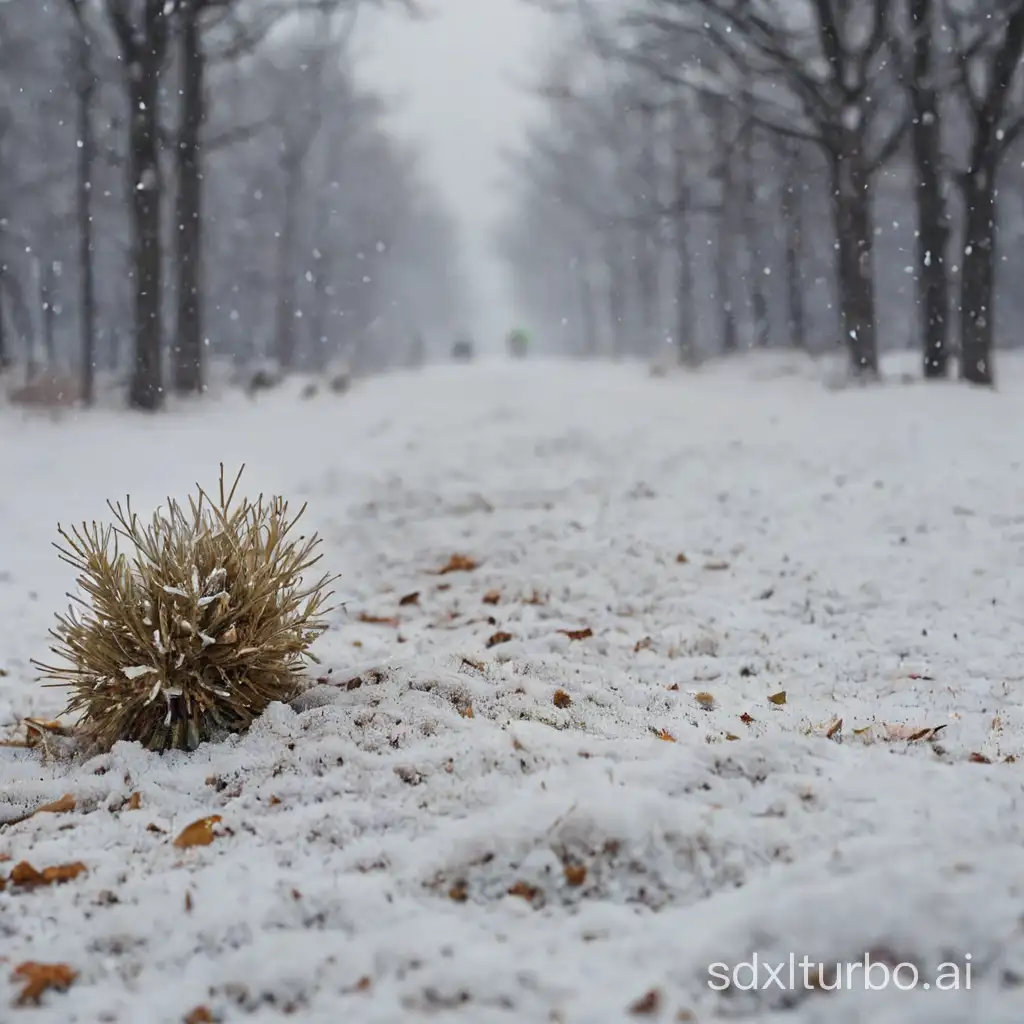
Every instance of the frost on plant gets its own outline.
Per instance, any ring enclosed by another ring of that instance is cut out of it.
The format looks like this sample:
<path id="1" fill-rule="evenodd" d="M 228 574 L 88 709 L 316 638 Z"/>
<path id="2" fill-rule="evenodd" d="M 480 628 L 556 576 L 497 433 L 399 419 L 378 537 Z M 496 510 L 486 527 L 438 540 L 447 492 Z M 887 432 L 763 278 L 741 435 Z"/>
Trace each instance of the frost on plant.
<path id="1" fill-rule="evenodd" d="M 50 679 L 71 689 L 65 713 L 79 714 L 78 731 L 93 749 L 106 750 L 119 740 L 139 741 L 152 750 L 193 749 L 214 735 L 245 730 L 271 702 L 291 700 L 302 688 L 302 671 L 312 642 L 327 628 L 325 606 L 333 576 L 325 575 L 306 585 L 302 576 L 320 560 L 318 535 L 295 536 L 295 527 L 306 506 L 291 516 L 284 498 L 234 500 L 242 470 L 227 488 L 222 465 L 217 499 L 198 487 L 185 508 L 173 499 L 146 524 L 126 505 L 107 503 L 115 519 L 110 525 L 87 524 L 66 530 L 58 526 L 60 558 L 77 569 L 80 593 L 65 615 L 58 615 L 51 649 L 65 664 L 54 666 L 36 663 Z"/>

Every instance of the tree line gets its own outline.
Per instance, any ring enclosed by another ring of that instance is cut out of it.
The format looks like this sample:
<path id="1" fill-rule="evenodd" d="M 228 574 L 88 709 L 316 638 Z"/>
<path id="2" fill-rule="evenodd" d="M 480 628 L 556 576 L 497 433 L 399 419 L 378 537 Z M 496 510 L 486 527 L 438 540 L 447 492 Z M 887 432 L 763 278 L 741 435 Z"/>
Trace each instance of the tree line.
<path id="1" fill-rule="evenodd" d="M 816 352 L 844 344 L 854 374 L 876 377 L 880 350 L 919 346 L 926 378 L 946 378 L 955 359 L 962 379 L 986 386 L 994 382 L 993 350 L 1016 344 L 1024 298 L 1014 284 L 1024 272 L 1024 0 L 617 0 L 537 0 L 555 14 L 560 26 L 536 89 L 544 111 L 509 164 L 517 211 L 499 237 L 521 302 L 573 352 L 651 353 L 670 341 L 684 363 L 742 347 L 791 346 Z"/>
<path id="2" fill-rule="evenodd" d="M 416 153 L 388 133 L 385 102 L 355 82 L 350 44 L 359 0 L 10 0 L 0 5 L 0 368 L 32 376 L 63 365 L 79 376 L 82 400 L 93 401 L 99 374 L 124 383 L 131 407 L 156 410 L 169 392 L 202 393 L 212 361 L 272 359 L 283 369 L 324 367 L 334 357 L 371 370 L 407 358 L 422 332 L 449 331 L 459 318 L 461 284 L 454 222 L 421 176 Z"/>

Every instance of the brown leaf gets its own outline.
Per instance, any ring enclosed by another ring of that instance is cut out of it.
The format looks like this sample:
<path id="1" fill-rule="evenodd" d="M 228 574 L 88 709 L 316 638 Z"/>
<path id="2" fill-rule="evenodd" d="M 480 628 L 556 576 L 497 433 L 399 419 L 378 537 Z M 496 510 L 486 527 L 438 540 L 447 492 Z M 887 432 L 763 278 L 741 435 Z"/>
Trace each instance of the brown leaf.
<path id="1" fill-rule="evenodd" d="M 647 636 L 637 641 L 634 647 L 634 653 L 638 653 L 642 650 L 648 649 L 652 647 L 654 643 L 653 639 L 649 636 Z"/>
<path id="2" fill-rule="evenodd" d="M 838 734 L 840 734 L 843 726 L 843 718 L 837 718 L 828 726 L 826 733 L 826 738 L 832 739 Z"/>
<path id="3" fill-rule="evenodd" d="M 449 898 L 456 902 L 466 902 L 468 898 L 468 891 L 464 880 L 458 880 L 450 888 L 448 894 Z"/>
<path id="4" fill-rule="evenodd" d="M 209 845 L 215 840 L 214 826 L 222 820 L 220 815 L 211 815 L 197 820 L 186 826 L 173 842 L 174 846 L 183 849 Z"/>
<path id="5" fill-rule="evenodd" d="M 680 690 L 680 687 L 678 683 L 674 683 L 667 686 L 666 689 L 670 691 L 676 692 Z"/>
<path id="6" fill-rule="evenodd" d="M 685 553 L 680 552 L 676 556 L 675 560 L 677 564 L 689 564 L 689 559 Z"/>
<path id="7" fill-rule="evenodd" d="M 787 702 L 787 696 L 786 691 L 780 691 L 767 697 L 768 701 L 777 706 L 785 705 Z"/>
<path id="8" fill-rule="evenodd" d="M 558 632 L 566 636 L 573 641 L 586 639 L 593 636 L 593 632 L 591 628 L 587 627 L 575 630 L 559 630 Z"/>
<path id="9" fill-rule="evenodd" d="M 33 961 L 26 961 L 15 967 L 11 976 L 11 982 L 23 981 L 23 987 L 16 1000 L 17 1006 L 40 1005 L 43 994 L 50 990 L 65 991 L 74 983 L 79 973 L 66 964 L 60 963 L 41 963 Z"/>
<path id="10" fill-rule="evenodd" d="M 536 887 L 522 881 L 518 881 L 511 886 L 508 890 L 509 895 L 517 896 L 532 902 L 539 894 L 540 890 Z"/>
<path id="11" fill-rule="evenodd" d="M 555 690 L 553 697 L 553 702 L 556 707 L 563 709 L 570 707 L 572 703 L 572 698 L 567 692 L 562 689 Z"/>
<path id="12" fill-rule="evenodd" d="M 694 698 L 698 705 L 707 710 L 713 709 L 715 705 L 715 697 L 709 692 L 702 691 L 694 694 Z"/>
<path id="13" fill-rule="evenodd" d="M 543 605 L 547 603 L 547 597 L 543 595 L 535 588 L 532 592 L 531 596 L 522 600 L 522 604 L 533 605 Z"/>
<path id="14" fill-rule="evenodd" d="M 140 792 L 136 791 L 129 798 L 124 805 L 124 809 L 129 810 L 137 810 L 141 808 L 142 801 Z"/>
<path id="15" fill-rule="evenodd" d="M 367 624 L 384 625 L 392 627 L 398 627 L 400 623 L 397 617 L 374 616 L 364 612 L 360 612 L 357 617 L 360 622 Z"/>
<path id="16" fill-rule="evenodd" d="M 514 638 L 513 634 L 503 631 L 497 631 L 486 641 L 486 647 L 490 648 L 500 644 L 512 641 Z"/>
<path id="17" fill-rule="evenodd" d="M 462 717 L 471 719 L 475 717 L 474 714 L 473 704 L 468 704 L 466 707 L 460 710 L 460 713 Z"/>
<path id="18" fill-rule="evenodd" d="M 420 591 L 415 591 L 405 595 L 400 599 L 399 604 L 401 606 L 419 605 Z"/>
<path id="19" fill-rule="evenodd" d="M 969 757 L 969 762 L 971 763 L 992 764 L 991 759 L 984 755 L 978 752 L 972 752 Z"/>
<path id="20" fill-rule="evenodd" d="M 48 867 L 40 871 L 26 861 L 21 861 L 13 867 L 7 880 L 10 884 L 25 888 L 58 884 L 70 881 L 87 871 L 85 863 L 77 862 Z"/>
<path id="21" fill-rule="evenodd" d="M 651 732 L 659 739 L 668 742 L 677 742 L 675 736 L 665 729 L 658 730 L 652 727 Z"/>
<path id="22" fill-rule="evenodd" d="M 651 989 L 633 1003 L 629 1008 L 629 1013 L 634 1016 L 651 1016 L 655 1015 L 660 1011 L 661 1003 L 661 993 L 656 989 Z"/>
<path id="23" fill-rule="evenodd" d="M 183 1018 L 183 1024 L 214 1024 L 215 1019 L 209 1008 L 204 1005 L 197 1005 Z"/>
<path id="24" fill-rule="evenodd" d="M 495 605 L 499 603 L 501 598 L 500 590 L 492 589 L 487 592 L 482 598 L 482 602 L 489 605 Z"/>
<path id="25" fill-rule="evenodd" d="M 568 864 L 564 866 L 564 874 L 567 884 L 574 887 L 581 886 L 585 882 L 587 875 L 587 870 L 586 866 L 577 864 Z"/>
<path id="26" fill-rule="evenodd" d="M 745 712 L 739 716 L 741 721 L 745 724 L 749 725 L 756 720 L 748 713 Z"/>
<path id="27" fill-rule="evenodd" d="M 465 572 L 472 571 L 478 568 L 478 563 L 471 557 L 461 554 L 456 553 L 451 555 L 447 563 L 441 569 L 436 572 L 437 575 L 443 575 L 454 572 Z"/>
<path id="28" fill-rule="evenodd" d="M 370 990 L 372 986 L 372 980 L 367 974 L 359 978 L 355 984 L 351 986 L 345 991 L 349 993 L 353 993 L 366 992 Z"/>
<path id="29" fill-rule="evenodd" d="M 916 727 L 903 724 L 893 724 L 885 723 L 884 726 L 887 739 L 895 741 L 905 741 L 909 742 L 930 741 L 942 730 L 946 728 L 945 724 L 934 727 Z"/>
<path id="30" fill-rule="evenodd" d="M 184 907 L 186 914 L 191 914 L 193 907 L 193 902 L 190 890 L 186 890 L 184 901 Z"/>

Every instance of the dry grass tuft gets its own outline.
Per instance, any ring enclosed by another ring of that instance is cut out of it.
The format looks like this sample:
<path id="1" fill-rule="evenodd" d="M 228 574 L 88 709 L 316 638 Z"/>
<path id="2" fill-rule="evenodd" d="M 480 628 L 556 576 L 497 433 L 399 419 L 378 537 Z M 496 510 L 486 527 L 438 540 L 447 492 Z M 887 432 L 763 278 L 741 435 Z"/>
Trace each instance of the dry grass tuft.
<path id="1" fill-rule="evenodd" d="M 107 750 L 120 740 L 137 741 L 153 750 L 191 749 L 221 733 L 245 731 L 272 701 L 289 701 L 301 691 L 304 660 L 315 660 L 308 647 L 326 628 L 328 587 L 336 577 L 325 575 L 305 587 L 302 575 L 320 560 L 318 535 L 294 536 L 294 529 L 306 506 L 291 518 L 284 498 L 234 501 L 242 470 L 228 489 L 222 465 L 217 500 L 198 487 L 186 510 L 173 499 L 146 524 L 126 505 L 108 503 L 115 523 L 58 530 L 63 543 L 55 544 L 62 560 L 76 568 L 81 592 L 65 615 L 58 615 L 51 650 L 67 664 L 56 667 L 35 662 L 56 685 L 68 685 L 72 694 L 64 713 L 80 715 L 77 730 L 92 749 Z"/>

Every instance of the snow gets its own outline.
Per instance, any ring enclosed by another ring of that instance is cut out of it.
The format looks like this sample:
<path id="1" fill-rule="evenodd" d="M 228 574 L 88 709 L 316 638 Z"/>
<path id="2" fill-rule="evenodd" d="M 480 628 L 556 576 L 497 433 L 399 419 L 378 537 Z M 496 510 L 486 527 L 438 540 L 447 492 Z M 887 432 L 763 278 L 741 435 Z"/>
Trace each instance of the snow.
<path id="1" fill-rule="evenodd" d="M 811 362 L 773 357 L 656 377 L 637 366 L 485 363 L 363 381 L 351 393 L 299 402 L 296 388 L 181 407 L 153 419 L 101 411 L 69 423 L 0 410 L 2 498 L 0 731 L 19 738 L 21 716 L 53 717 L 63 696 L 38 684 L 27 659 L 46 656 L 47 631 L 72 582 L 50 546 L 57 523 L 96 518 L 127 491 L 141 513 L 245 461 L 243 485 L 309 502 L 307 526 L 325 537 L 325 570 L 342 572 L 342 607 L 318 647 L 324 675 L 294 706 L 273 705 L 249 734 L 187 754 L 153 755 L 127 743 L 80 766 L 13 747 L 0 749 L 0 822 L 71 793 L 77 808 L 0 826 L 0 876 L 22 859 L 39 869 L 80 861 L 87 872 L 61 885 L 0 893 L 0 1019 L 52 1022 L 179 1022 L 200 1005 L 221 1021 L 440 1021 L 591 1022 L 732 1019 L 805 1024 L 1019 1022 L 1024 968 L 1022 624 L 1024 620 L 1024 522 L 1019 479 L 1024 366 L 1002 359 L 1000 393 L 917 383 L 830 391 Z M 833 993 L 781 987 L 717 991 L 713 965 L 734 966 L 756 954 L 764 962 L 912 962 L 922 987 L 866 991 L 862 980 Z M 48 992 L 37 1011 L 8 1009 L 20 989 L 9 969 L 25 960 L 69 964 L 79 975 L 67 994 Z M 219 814 L 212 844 L 180 850 L 172 842 L 187 824 Z M 922 988 L 950 962 L 961 969 L 961 991 Z M 475 571 L 435 573 L 457 552 L 480 562 Z"/>

